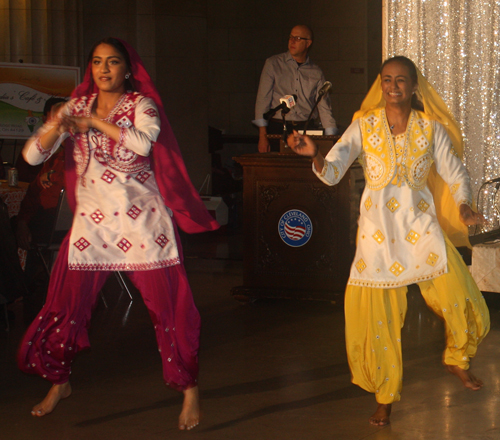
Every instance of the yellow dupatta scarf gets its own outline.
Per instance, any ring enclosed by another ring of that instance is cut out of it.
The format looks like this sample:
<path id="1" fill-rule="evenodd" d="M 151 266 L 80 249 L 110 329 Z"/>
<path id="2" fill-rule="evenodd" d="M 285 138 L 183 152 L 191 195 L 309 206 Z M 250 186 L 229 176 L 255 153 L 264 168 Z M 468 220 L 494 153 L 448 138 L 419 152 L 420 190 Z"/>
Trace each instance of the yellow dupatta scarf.
<path id="1" fill-rule="evenodd" d="M 468 238 L 468 228 L 460 221 L 458 208 L 448 186 L 438 174 L 434 164 L 428 176 L 428 185 L 433 195 L 439 222 L 445 233 L 456 247 L 465 246 L 471 247 Z M 459 126 L 446 104 L 417 68 L 418 80 L 418 88 L 416 92 L 418 99 L 424 104 L 424 112 L 429 118 L 437 121 L 442 124 L 450 138 L 456 154 L 462 159 L 463 155 L 463 140 Z M 385 107 L 386 103 L 382 95 L 381 78 L 379 74 L 362 103 L 361 108 L 353 115 L 353 121 L 361 117 L 369 110 L 381 107 Z"/>

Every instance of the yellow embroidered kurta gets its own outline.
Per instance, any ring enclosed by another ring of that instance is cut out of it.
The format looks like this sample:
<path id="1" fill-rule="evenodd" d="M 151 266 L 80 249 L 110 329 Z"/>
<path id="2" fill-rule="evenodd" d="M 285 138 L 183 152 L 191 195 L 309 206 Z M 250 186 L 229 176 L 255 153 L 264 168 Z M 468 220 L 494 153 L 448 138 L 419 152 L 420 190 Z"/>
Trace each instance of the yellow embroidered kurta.
<path id="1" fill-rule="evenodd" d="M 433 279 L 447 272 L 447 258 L 444 237 L 438 221 L 432 195 L 425 183 L 430 167 L 434 163 L 438 172 L 450 188 L 458 207 L 462 203 L 470 205 L 472 200 L 467 171 L 455 153 L 450 140 L 442 125 L 429 119 L 425 114 L 412 110 L 406 132 L 395 140 L 391 135 L 384 109 L 379 108 L 369 112 L 352 123 L 338 142 L 327 155 L 324 169 L 320 172 L 314 171 L 323 182 L 329 185 L 337 184 L 357 157 L 364 167 L 366 186 L 361 199 L 356 254 L 352 265 L 348 284 L 368 287 L 393 288 Z"/>

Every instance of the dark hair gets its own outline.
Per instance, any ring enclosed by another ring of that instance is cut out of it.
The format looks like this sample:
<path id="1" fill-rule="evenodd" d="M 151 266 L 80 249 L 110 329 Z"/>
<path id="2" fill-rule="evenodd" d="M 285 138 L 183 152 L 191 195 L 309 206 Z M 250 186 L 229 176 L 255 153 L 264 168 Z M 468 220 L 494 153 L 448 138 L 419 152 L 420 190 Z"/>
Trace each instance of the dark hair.
<path id="1" fill-rule="evenodd" d="M 416 84 L 418 84 L 418 76 L 417 69 L 413 61 L 408 58 L 404 56 L 395 56 L 388 59 L 383 62 L 380 69 L 380 74 L 382 74 L 382 71 L 386 65 L 395 62 L 407 67 L 408 69 L 411 80 Z M 417 110 L 424 111 L 424 107 L 422 102 L 418 98 L 415 93 L 412 97 L 411 104 L 412 108 Z"/>
<path id="2" fill-rule="evenodd" d="M 125 90 L 136 90 L 133 84 L 132 67 L 131 62 L 129 54 L 127 50 L 121 41 L 115 38 L 111 37 L 106 37 L 101 40 L 97 41 L 92 47 L 90 51 L 88 56 L 87 65 L 91 63 L 94 53 L 97 47 L 102 44 L 106 44 L 114 47 L 122 56 L 126 64 L 128 72 L 130 73 L 130 78 L 125 80 Z M 91 80 L 93 83 L 93 79 L 91 76 Z"/>
<path id="3" fill-rule="evenodd" d="M 50 112 L 52 107 L 57 104 L 60 103 L 65 103 L 67 100 L 63 98 L 57 97 L 52 97 L 48 99 L 47 99 L 44 106 L 43 112 L 43 116 L 46 117 Z"/>

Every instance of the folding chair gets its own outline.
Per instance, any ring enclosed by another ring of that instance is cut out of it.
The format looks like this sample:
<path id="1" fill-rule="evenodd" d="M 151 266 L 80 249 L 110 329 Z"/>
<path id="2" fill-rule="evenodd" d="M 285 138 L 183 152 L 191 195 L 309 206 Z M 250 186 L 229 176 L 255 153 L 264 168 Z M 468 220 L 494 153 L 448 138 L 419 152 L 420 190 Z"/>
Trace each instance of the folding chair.
<path id="1" fill-rule="evenodd" d="M 500 177 L 487 181 L 482 184 L 479 190 L 477 203 L 478 211 L 483 215 L 485 222 L 481 225 L 476 225 L 469 228 L 469 240 L 472 246 L 480 244 L 488 245 L 498 243 L 500 239 Z"/>
<path id="2" fill-rule="evenodd" d="M 63 188 L 60 192 L 54 220 L 51 232 L 47 241 L 32 243 L 32 246 L 42 262 L 48 276 L 50 276 L 55 254 L 59 251 L 62 241 L 72 226 L 73 214 L 68 203 L 65 189 Z M 48 259 L 43 253 L 48 253 Z"/>
<path id="3" fill-rule="evenodd" d="M 62 241 L 72 226 L 73 213 L 68 203 L 65 189 L 63 188 L 60 193 L 52 230 L 48 241 L 44 243 L 34 243 L 33 246 L 37 255 L 41 260 L 48 276 L 50 276 L 54 259 L 54 255 L 59 251 Z M 120 272 L 114 272 L 121 289 L 126 291 L 131 301 L 133 301 L 132 295 Z M 101 291 L 101 296 L 106 307 L 107 307 L 107 303 Z M 44 257 L 44 253 L 48 252 L 49 258 Z"/>

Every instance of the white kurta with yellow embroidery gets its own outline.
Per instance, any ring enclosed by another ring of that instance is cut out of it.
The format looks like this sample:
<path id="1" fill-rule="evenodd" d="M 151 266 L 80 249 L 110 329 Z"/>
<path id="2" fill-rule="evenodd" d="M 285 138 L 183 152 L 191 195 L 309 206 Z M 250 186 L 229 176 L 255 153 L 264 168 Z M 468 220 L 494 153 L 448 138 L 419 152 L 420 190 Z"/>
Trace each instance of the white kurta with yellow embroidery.
<path id="1" fill-rule="evenodd" d="M 447 259 L 445 241 L 437 217 L 432 195 L 425 182 L 430 166 L 434 163 L 438 172 L 449 186 L 457 204 L 471 204 L 471 193 L 467 171 L 455 153 L 445 129 L 437 122 L 428 120 L 422 113 L 412 111 L 406 133 L 395 138 L 391 135 L 383 109 L 378 109 L 374 112 L 376 118 L 363 117 L 353 122 L 327 155 L 325 166 L 321 173 L 313 169 L 317 176 L 328 185 L 336 185 L 358 157 L 364 168 L 367 183 L 361 199 L 356 254 L 352 265 L 348 284 L 368 287 L 393 288 L 433 279 L 447 272 Z M 424 137 L 426 126 L 429 143 Z M 389 142 L 380 142 L 383 137 Z"/>

